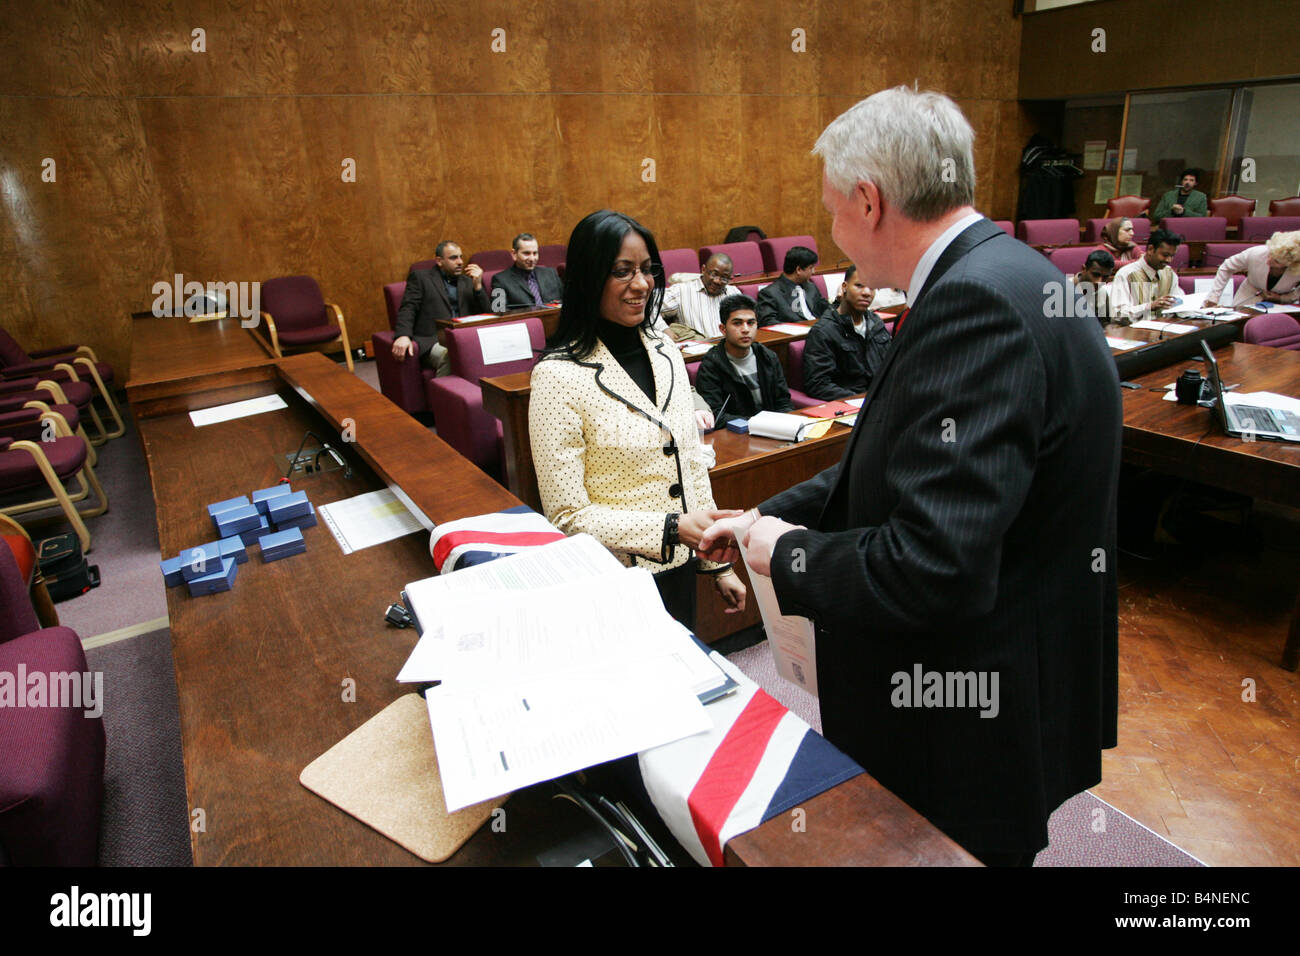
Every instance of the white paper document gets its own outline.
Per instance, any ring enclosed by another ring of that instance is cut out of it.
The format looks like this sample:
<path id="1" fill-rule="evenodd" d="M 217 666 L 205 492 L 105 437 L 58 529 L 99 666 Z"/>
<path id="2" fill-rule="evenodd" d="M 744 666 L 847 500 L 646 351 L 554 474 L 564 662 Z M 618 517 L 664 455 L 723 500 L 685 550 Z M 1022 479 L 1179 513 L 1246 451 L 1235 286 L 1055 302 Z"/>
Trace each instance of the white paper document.
<path id="1" fill-rule="evenodd" d="M 492 326 L 477 330 L 484 365 L 491 365 L 528 359 L 532 357 L 531 343 L 526 324 L 525 323 Z"/>
<path id="2" fill-rule="evenodd" d="M 1194 277 L 1194 293 L 1206 295 L 1210 292 L 1215 281 L 1214 277 Z M 1234 295 L 1233 283 L 1227 282 L 1221 292 L 1217 305 L 1231 306 Z"/>
<path id="3" fill-rule="evenodd" d="M 467 689 L 444 685 L 430 689 L 426 696 L 444 794 L 449 812 L 520 788 L 712 729 L 712 722 L 696 696 L 685 684 L 669 685 L 647 673 L 576 673 Z"/>
<path id="4" fill-rule="evenodd" d="M 624 569 L 622 564 L 590 535 L 581 534 L 475 566 L 408 584 L 405 589 L 410 608 L 422 626 L 422 636 L 397 676 L 401 682 L 420 682 L 442 679 L 440 669 L 444 647 L 442 609 L 453 601 L 474 597 L 492 601 L 502 592 L 543 588 Z"/>
<path id="5" fill-rule="evenodd" d="M 1300 398 L 1265 391 L 1257 392 L 1241 393 L 1233 391 L 1225 393 L 1225 403 L 1231 405 L 1243 405 L 1266 408 L 1300 414 Z"/>
<path id="6" fill-rule="evenodd" d="M 814 695 L 818 693 L 815 634 L 811 621 L 806 617 L 781 614 L 771 578 L 757 573 L 750 567 L 745 548 L 737 543 L 750 578 L 752 597 L 757 601 L 770 647 L 779 675 Z"/>
<path id="7" fill-rule="evenodd" d="M 906 294 L 901 290 L 886 288 L 875 289 L 875 294 L 870 305 L 872 310 L 879 310 L 906 303 Z"/>
<path id="8" fill-rule="evenodd" d="M 388 488 L 319 506 L 318 513 L 334 536 L 344 554 L 349 554 L 423 529 L 423 525 Z"/>
<path id="9" fill-rule="evenodd" d="M 806 336 L 811 330 L 811 326 L 789 323 L 778 323 L 765 327 L 771 331 L 782 333 L 794 336 Z"/>
<path id="10" fill-rule="evenodd" d="M 839 294 L 844 282 L 845 274 L 844 272 L 824 274 L 822 277 L 826 286 L 826 298 L 828 302 L 834 302 Z"/>
<path id="11" fill-rule="evenodd" d="M 1295 314 L 1300 313 L 1300 306 L 1282 303 L 1270 303 L 1267 311 L 1272 311 L 1291 314 Z"/>
<path id="12" fill-rule="evenodd" d="M 1196 326 L 1185 324 L 1163 322 L 1149 319 L 1132 323 L 1131 327 L 1158 331 L 1162 331 L 1168 334 L 1180 334 L 1197 330 Z"/>
<path id="13" fill-rule="evenodd" d="M 1107 336 L 1106 341 L 1111 348 L 1126 350 L 1140 347 L 1149 343 L 1136 340 Z"/>
<path id="14" fill-rule="evenodd" d="M 277 394 L 272 394 L 242 401 L 193 411 L 189 412 L 194 427 L 199 427 L 285 408 L 287 407 L 285 401 Z"/>
<path id="15" fill-rule="evenodd" d="M 787 441 L 796 441 L 806 433 L 806 428 L 815 421 L 807 416 L 763 410 L 759 412 L 748 420 L 749 433 L 753 435 Z"/>

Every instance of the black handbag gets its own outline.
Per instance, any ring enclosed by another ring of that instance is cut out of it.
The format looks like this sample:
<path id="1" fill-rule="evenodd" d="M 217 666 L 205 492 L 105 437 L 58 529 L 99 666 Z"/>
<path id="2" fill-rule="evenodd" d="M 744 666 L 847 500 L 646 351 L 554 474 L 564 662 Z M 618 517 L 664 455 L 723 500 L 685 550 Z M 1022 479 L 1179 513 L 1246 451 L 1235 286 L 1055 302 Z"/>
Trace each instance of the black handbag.
<path id="1" fill-rule="evenodd" d="M 67 533 L 43 540 L 38 544 L 37 559 L 39 569 L 52 601 L 57 602 L 85 593 L 100 584 L 100 575 L 98 567 L 89 565 L 82 552 L 80 541 L 74 533 Z"/>

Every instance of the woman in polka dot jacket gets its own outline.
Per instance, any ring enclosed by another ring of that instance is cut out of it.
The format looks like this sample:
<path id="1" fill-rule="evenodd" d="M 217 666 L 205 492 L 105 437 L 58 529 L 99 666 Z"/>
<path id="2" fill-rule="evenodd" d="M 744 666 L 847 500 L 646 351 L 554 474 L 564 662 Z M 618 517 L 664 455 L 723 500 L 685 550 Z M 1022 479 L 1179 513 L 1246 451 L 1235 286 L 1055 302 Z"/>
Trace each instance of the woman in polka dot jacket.
<path id="1" fill-rule="evenodd" d="M 545 517 L 566 534 L 590 533 L 627 565 L 651 569 L 668 612 L 690 628 L 695 624 L 695 572 L 713 575 L 716 589 L 730 611 L 743 610 L 747 591 L 730 566 L 698 561 L 693 553 L 703 531 L 717 518 L 737 513 L 716 509 L 697 430 L 689 380 L 678 346 L 652 329 L 666 285 L 653 234 L 628 216 L 603 209 L 584 218 L 575 228 L 568 243 L 562 312 L 557 330 L 532 374 L 529 419 L 532 450 Z"/>

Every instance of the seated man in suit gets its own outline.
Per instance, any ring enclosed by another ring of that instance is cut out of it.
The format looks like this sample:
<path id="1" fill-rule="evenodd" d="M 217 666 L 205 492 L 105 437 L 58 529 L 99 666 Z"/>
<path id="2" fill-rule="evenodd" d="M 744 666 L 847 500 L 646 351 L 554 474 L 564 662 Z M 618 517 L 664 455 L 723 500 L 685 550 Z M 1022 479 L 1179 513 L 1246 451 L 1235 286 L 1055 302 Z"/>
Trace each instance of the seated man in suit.
<path id="1" fill-rule="evenodd" d="M 788 251 L 784 259 L 782 276 L 759 292 L 757 314 L 760 326 L 818 319 L 830 306 L 810 278 L 818 261 L 817 254 L 807 247 L 795 246 Z"/>
<path id="2" fill-rule="evenodd" d="M 1161 228 L 1151 233 L 1145 256 L 1119 269 L 1110 288 L 1110 310 L 1116 323 L 1127 325 L 1134 321 L 1150 317 L 1152 311 L 1166 308 L 1174 304 L 1179 288 L 1175 272 L 1169 265 L 1182 239 L 1180 235 Z"/>
<path id="3" fill-rule="evenodd" d="M 734 418 L 747 419 L 762 410 L 789 412 L 793 408 L 785 378 L 778 358 L 773 352 L 754 340 L 757 328 L 754 299 L 741 294 L 726 296 L 718 306 L 721 327 L 724 339 L 703 356 L 696 381 L 696 391 L 707 402 L 719 426 Z"/>
<path id="4" fill-rule="evenodd" d="M 1194 188 L 1198 183 L 1198 176 L 1196 170 L 1188 169 L 1181 173 L 1179 186 L 1166 192 L 1157 205 L 1151 219 L 1157 223 L 1168 217 L 1204 217 L 1208 215 L 1208 204 L 1206 195 Z"/>
<path id="5" fill-rule="evenodd" d="M 732 260 L 726 254 L 716 253 L 706 261 L 699 277 L 668 285 L 661 308 L 661 327 L 669 323 L 678 323 L 689 326 L 704 336 L 710 338 L 717 334 L 720 320 L 719 305 L 724 297 L 739 294 L 739 290 L 730 284 L 734 271 Z"/>
<path id="6" fill-rule="evenodd" d="M 392 349 L 394 357 L 399 360 L 418 352 L 421 363 L 435 369 L 438 376 L 447 374 L 450 369 L 447 350 L 437 340 L 437 320 L 488 312 L 488 303 L 483 284 L 482 269 L 476 264 L 465 265 L 461 248 L 456 243 L 444 240 L 436 246 L 436 269 L 410 271 L 395 325 L 396 336 Z"/>
<path id="7" fill-rule="evenodd" d="M 1107 324 L 1110 318 L 1109 284 L 1114 276 L 1115 264 L 1113 257 L 1103 250 L 1095 250 L 1089 254 L 1081 271 L 1068 278 L 1080 298 L 1086 299 L 1094 315 L 1102 325 Z"/>
<path id="8" fill-rule="evenodd" d="M 849 266 L 836 306 L 827 308 L 808 335 L 804 351 L 804 391 L 810 396 L 826 402 L 866 392 L 877 370 L 882 365 L 892 339 L 883 322 L 869 308 L 875 293 L 857 273 L 856 266 Z"/>
<path id="9" fill-rule="evenodd" d="M 562 282 L 556 270 L 538 265 L 539 257 L 539 243 L 532 234 L 522 233 L 514 238 L 512 244 L 514 263 L 511 267 L 496 274 L 492 279 L 492 311 L 501 312 L 523 308 L 536 308 L 557 303 L 561 300 L 563 288 Z"/>

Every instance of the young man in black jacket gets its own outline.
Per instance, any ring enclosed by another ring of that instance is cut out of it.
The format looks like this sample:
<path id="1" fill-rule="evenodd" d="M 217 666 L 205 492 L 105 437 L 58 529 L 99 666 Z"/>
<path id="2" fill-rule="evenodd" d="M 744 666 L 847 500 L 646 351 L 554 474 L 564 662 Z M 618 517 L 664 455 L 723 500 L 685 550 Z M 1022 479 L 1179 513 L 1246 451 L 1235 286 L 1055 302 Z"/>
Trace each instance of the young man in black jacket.
<path id="1" fill-rule="evenodd" d="M 828 401 L 865 393 L 876 371 L 881 366 L 892 338 L 881 320 L 868 309 L 875 294 L 856 273 L 856 266 L 850 266 L 846 273 L 837 306 L 828 308 L 813 327 L 807 338 L 803 356 L 804 392 L 811 397 Z"/>
<path id="2" fill-rule="evenodd" d="M 757 332 L 756 304 L 752 298 L 738 293 L 724 298 L 719 305 L 720 324 L 724 337 L 702 359 L 696 382 L 696 391 L 708 404 L 719 427 L 734 418 L 747 419 L 762 410 L 789 412 L 793 407 L 781 365 L 775 354 L 754 340 Z"/>

